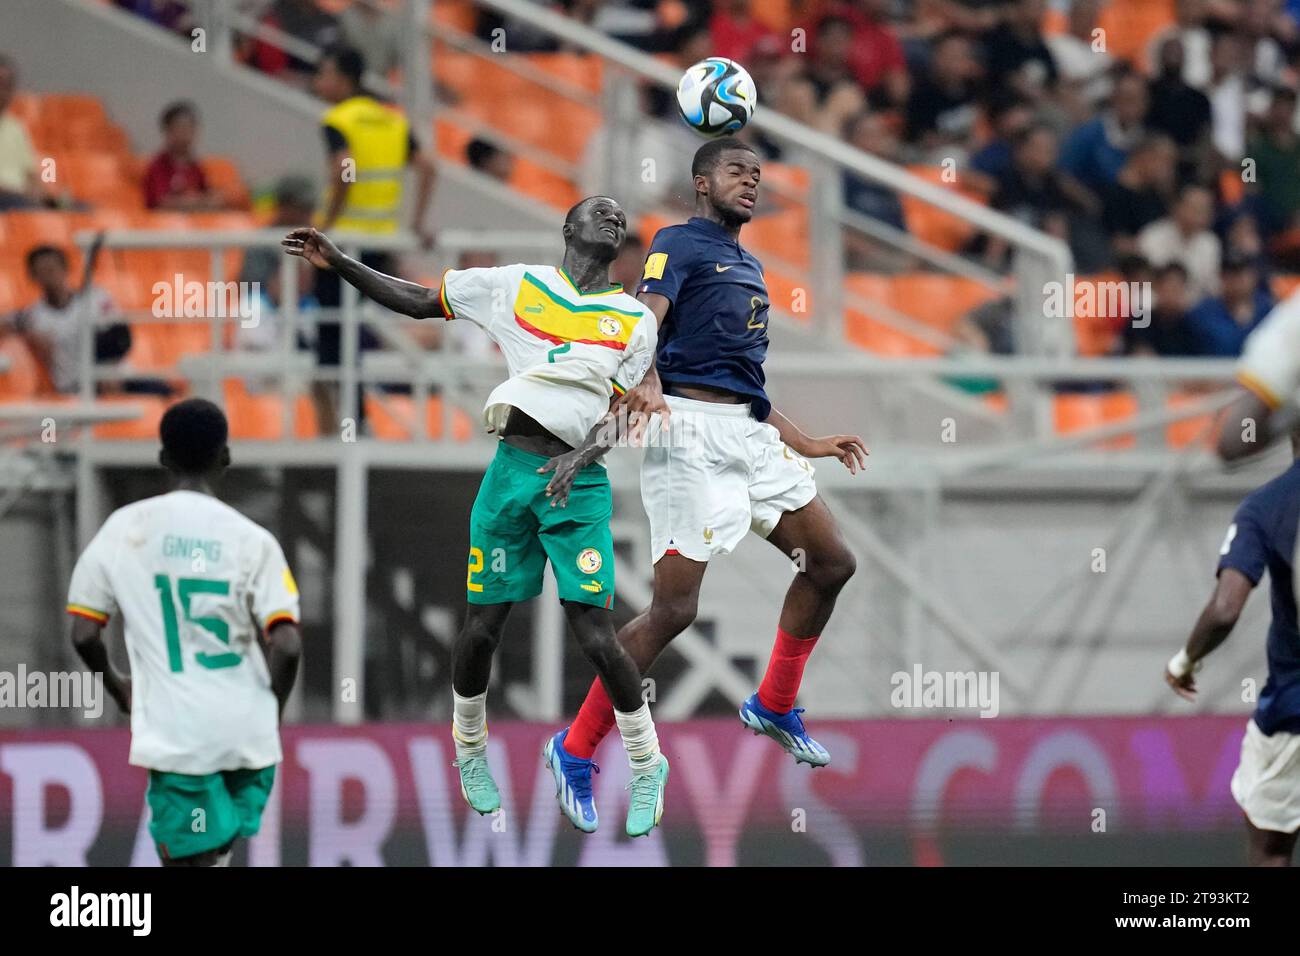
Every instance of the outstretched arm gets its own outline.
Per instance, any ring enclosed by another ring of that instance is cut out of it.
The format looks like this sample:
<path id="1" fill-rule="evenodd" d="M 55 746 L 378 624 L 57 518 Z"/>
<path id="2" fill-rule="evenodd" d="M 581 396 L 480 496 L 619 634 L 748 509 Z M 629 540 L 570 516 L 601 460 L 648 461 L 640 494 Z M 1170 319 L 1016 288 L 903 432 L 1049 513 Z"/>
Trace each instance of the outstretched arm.
<path id="1" fill-rule="evenodd" d="M 1234 568 L 1224 568 L 1219 574 L 1214 593 L 1200 614 L 1184 649 L 1171 660 L 1165 671 L 1165 680 L 1178 695 L 1188 700 L 1194 700 L 1196 691 L 1194 676 L 1196 665 L 1227 639 L 1237 622 L 1254 585 L 1246 575 Z"/>
<path id="2" fill-rule="evenodd" d="M 805 458 L 835 457 L 843 463 L 852 474 L 865 469 L 868 452 L 861 438 L 854 435 L 835 435 L 816 438 L 807 435 L 776 409 L 771 408 L 766 422 L 778 430 L 782 441 L 792 450 Z"/>
<path id="3" fill-rule="evenodd" d="M 438 291 L 379 272 L 343 254 L 326 235 L 311 227 L 296 228 L 285 236 L 281 244 L 287 254 L 302 257 L 318 269 L 334 269 L 345 280 L 370 299 L 391 310 L 418 319 L 430 317 L 446 317 Z"/>

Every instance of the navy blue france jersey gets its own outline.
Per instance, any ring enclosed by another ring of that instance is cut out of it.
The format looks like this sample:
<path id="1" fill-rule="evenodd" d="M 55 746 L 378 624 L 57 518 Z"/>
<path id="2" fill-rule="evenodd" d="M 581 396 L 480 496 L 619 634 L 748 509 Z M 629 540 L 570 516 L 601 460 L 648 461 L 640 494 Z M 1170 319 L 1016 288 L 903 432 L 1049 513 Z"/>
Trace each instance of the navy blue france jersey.
<path id="1" fill-rule="evenodd" d="M 1285 473 L 1251 493 L 1239 507 L 1222 546 L 1218 569 L 1233 568 L 1257 585 L 1266 569 L 1270 579 L 1272 618 L 1267 640 L 1268 679 L 1259 699 L 1254 720 L 1264 734 L 1270 735 L 1277 731 L 1300 733 L 1300 630 L 1297 626 L 1297 611 L 1292 569 L 1300 509 L 1300 462 L 1295 462 Z"/>
<path id="2" fill-rule="evenodd" d="M 639 291 L 663 294 L 672 304 L 659 330 L 656 365 L 663 383 L 720 388 L 748 398 L 754 418 L 763 422 L 770 412 L 762 366 L 768 346 L 768 295 L 760 261 L 742 247 L 721 225 L 700 217 L 693 217 L 683 224 L 666 227 L 657 232 L 649 250 Z"/>

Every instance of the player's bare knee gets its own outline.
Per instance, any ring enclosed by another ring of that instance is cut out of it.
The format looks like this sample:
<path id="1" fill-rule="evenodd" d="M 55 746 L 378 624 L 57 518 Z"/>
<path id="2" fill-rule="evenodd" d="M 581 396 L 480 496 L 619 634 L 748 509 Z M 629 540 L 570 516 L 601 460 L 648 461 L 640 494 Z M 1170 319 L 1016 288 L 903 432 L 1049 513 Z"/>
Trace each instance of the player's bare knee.
<path id="1" fill-rule="evenodd" d="M 498 628 L 493 627 L 491 623 L 471 614 L 466 619 L 459 638 L 461 645 L 470 652 L 478 651 L 493 653 L 498 645 L 501 636 Z"/>
<path id="2" fill-rule="evenodd" d="M 811 560 L 805 572 L 811 584 L 820 591 L 829 594 L 838 594 L 856 572 L 856 558 L 847 548 L 839 547 Z"/>
<path id="3" fill-rule="evenodd" d="M 657 597 L 652 603 L 651 615 L 655 632 L 669 640 L 692 625 L 697 617 L 698 609 L 698 596 L 693 594 L 688 596 L 662 599 Z"/>

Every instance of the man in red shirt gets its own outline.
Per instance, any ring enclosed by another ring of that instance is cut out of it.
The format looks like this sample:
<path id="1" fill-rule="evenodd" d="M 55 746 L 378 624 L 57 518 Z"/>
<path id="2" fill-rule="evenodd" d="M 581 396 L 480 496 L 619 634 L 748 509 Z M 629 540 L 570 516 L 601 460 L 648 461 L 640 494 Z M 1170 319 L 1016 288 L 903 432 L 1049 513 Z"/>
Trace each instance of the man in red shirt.
<path id="1" fill-rule="evenodd" d="M 853 32 L 850 50 L 849 65 L 857 81 L 867 93 L 875 93 L 879 88 L 887 101 L 897 104 L 905 103 L 909 90 L 908 74 L 902 47 L 895 33 L 887 24 L 887 0 L 847 0 L 829 5 L 824 17 L 840 17 L 849 22 Z"/>
<path id="2" fill-rule="evenodd" d="M 222 197 L 208 187 L 203 171 L 195 155 L 194 145 L 197 135 L 198 119 L 195 107 L 187 102 L 177 102 L 168 106 L 162 114 L 160 123 L 164 138 L 163 148 L 150 163 L 144 177 L 145 205 L 151 209 L 194 211 L 222 208 Z"/>
<path id="3" fill-rule="evenodd" d="M 756 45 L 767 36 L 775 37 L 775 33 L 752 15 L 750 0 L 720 0 L 715 6 L 715 11 L 709 22 L 709 27 L 714 55 L 731 59 L 742 64 L 747 64 Z"/>

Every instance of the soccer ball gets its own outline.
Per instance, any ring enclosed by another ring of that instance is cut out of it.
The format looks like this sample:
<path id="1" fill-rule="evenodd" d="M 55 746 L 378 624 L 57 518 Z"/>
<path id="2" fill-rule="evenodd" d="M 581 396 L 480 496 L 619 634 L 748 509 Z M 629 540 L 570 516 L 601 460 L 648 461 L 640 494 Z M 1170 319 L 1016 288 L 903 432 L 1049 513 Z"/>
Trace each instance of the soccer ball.
<path id="1" fill-rule="evenodd" d="M 684 73 L 677 88 L 677 101 L 680 114 L 685 122 L 697 132 L 705 136 L 714 137 L 737 132 L 743 128 L 753 114 L 757 101 L 756 87 L 749 73 L 735 61 L 719 57 L 709 57 L 695 64 Z"/>

